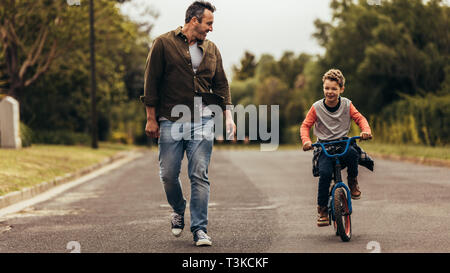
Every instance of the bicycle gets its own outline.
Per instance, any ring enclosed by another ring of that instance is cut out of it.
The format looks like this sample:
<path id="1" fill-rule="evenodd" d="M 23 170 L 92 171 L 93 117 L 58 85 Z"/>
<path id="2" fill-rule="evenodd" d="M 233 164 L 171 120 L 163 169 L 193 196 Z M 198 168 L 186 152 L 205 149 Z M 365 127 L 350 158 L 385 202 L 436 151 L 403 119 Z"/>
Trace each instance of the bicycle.
<path id="1" fill-rule="evenodd" d="M 352 206 L 350 190 L 342 181 L 341 170 L 341 165 L 338 157 L 342 156 L 346 154 L 352 141 L 362 138 L 360 136 L 356 136 L 344 140 L 340 140 L 322 143 L 323 142 L 317 142 L 311 145 L 314 147 L 321 147 L 326 156 L 335 159 L 333 174 L 333 186 L 329 194 L 328 206 L 329 224 L 333 221 L 333 224 L 336 236 L 340 236 L 341 240 L 345 242 L 350 241 L 352 235 L 351 220 Z M 347 143 L 343 153 L 337 153 L 339 146 L 335 146 L 336 154 L 330 154 L 324 146 L 327 145 L 339 144 L 342 143 Z"/>

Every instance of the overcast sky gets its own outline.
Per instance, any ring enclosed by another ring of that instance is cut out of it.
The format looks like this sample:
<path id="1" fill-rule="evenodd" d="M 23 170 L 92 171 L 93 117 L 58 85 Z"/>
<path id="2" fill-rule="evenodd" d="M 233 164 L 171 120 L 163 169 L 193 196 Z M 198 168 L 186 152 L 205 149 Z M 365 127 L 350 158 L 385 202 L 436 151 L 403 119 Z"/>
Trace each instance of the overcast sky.
<path id="1" fill-rule="evenodd" d="M 289 50 L 298 53 L 322 54 L 324 51 L 311 36 L 315 30 L 313 22 L 318 18 L 327 21 L 331 21 L 331 10 L 329 6 L 329 0 L 209 0 L 216 8 L 213 32 L 208 33 L 207 39 L 211 40 L 218 46 L 223 58 L 224 67 L 229 77 L 233 63 L 237 65 L 245 50 L 250 51 L 258 57 L 265 52 L 271 54 L 278 59 L 283 52 Z M 150 7 L 160 13 L 150 36 L 154 37 L 172 30 L 184 24 L 185 11 L 194 0 L 132 0 L 131 2 L 122 5 L 122 12 L 128 15 L 135 21 L 148 20 L 138 15 L 146 7 Z"/>

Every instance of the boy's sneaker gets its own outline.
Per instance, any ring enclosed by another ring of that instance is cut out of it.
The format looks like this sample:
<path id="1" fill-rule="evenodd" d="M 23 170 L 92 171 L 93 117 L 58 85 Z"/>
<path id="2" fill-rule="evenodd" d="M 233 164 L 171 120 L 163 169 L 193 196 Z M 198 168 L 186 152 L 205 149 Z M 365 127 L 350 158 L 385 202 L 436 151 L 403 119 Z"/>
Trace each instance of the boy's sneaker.
<path id="1" fill-rule="evenodd" d="M 202 230 L 197 230 L 194 235 L 194 239 L 196 246 L 211 246 L 212 244 L 211 238 Z"/>
<path id="2" fill-rule="evenodd" d="M 175 237 L 179 237 L 181 234 L 183 230 L 184 226 L 184 216 L 176 213 L 175 212 L 171 214 L 171 229 L 172 233 Z"/>
<path id="3" fill-rule="evenodd" d="M 328 212 L 328 208 L 326 206 L 324 207 L 319 206 L 317 207 L 318 211 L 318 215 L 317 224 L 319 227 L 328 226 L 329 224 Z"/>
<path id="4" fill-rule="evenodd" d="M 348 185 L 350 189 L 351 194 L 351 198 L 355 200 L 357 200 L 361 198 L 361 192 L 359 188 L 357 178 L 352 178 L 348 177 Z"/>

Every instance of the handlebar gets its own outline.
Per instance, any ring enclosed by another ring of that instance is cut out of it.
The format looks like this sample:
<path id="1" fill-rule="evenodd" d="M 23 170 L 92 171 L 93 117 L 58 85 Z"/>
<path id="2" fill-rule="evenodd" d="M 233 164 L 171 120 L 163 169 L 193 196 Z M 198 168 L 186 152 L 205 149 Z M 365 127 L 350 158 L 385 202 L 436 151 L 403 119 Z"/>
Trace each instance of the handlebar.
<path id="1" fill-rule="evenodd" d="M 322 147 L 322 149 L 327 157 L 331 157 L 331 158 L 343 156 L 348 150 L 350 142 L 353 140 L 359 139 L 362 137 L 358 136 L 355 136 L 344 140 L 340 140 L 323 143 L 319 142 L 312 144 L 312 147 Z M 338 143 L 346 143 L 346 146 L 344 152 L 337 154 L 330 155 L 325 148 L 325 145 L 336 144 Z"/>

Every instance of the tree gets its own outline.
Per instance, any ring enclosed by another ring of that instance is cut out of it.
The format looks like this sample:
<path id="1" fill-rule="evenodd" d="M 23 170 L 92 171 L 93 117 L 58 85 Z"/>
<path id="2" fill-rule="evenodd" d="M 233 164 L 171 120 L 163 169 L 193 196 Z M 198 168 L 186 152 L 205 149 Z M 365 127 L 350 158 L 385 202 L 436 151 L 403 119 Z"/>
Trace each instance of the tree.
<path id="1" fill-rule="evenodd" d="M 333 0 L 330 5 L 333 10 L 333 20 L 329 22 L 315 21 L 317 32 L 313 35 L 326 50 L 325 55 L 320 57 L 315 68 L 309 78 L 320 78 L 329 68 L 340 68 L 346 78 L 346 90 L 343 96 L 348 96 L 371 121 L 377 139 L 391 143 L 420 143 L 431 145 L 448 143 L 447 130 L 449 119 L 449 92 L 450 66 L 448 21 L 450 9 L 443 1 L 437 0 L 424 1 L 420 0 L 399 0 L 383 1 L 381 6 L 371 6 L 365 1 Z M 307 92 L 313 94 L 318 85 L 314 82 L 315 86 L 307 87 Z"/>
<path id="2" fill-rule="evenodd" d="M 255 69 L 257 65 L 256 61 L 255 60 L 255 55 L 247 51 L 245 51 L 244 55 L 240 61 L 240 67 L 233 65 L 232 69 L 233 71 L 233 79 L 236 80 L 245 80 L 249 78 L 252 78 L 255 74 Z"/>
<path id="3" fill-rule="evenodd" d="M 12 0 L 2 0 L 2 4 L 0 8 L 0 38 L 2 53 L 4 57 L 5 72 L 8 78 L 8 86 L 6 92 L 9 95 L 18 98 L 24 87 L 28 87 L 50 68 L 51 63 L 57 58 L 63 55 L 69 47 L 70 39 L 76 30 L 75 28 L 71 29 L 70 16 L 67 11 L 67 4 L 62 1 L 40 1 L 24 0 L 20 1 Z"/>
<path id="4" fill-rule="evenodd" d="M 46 72 L 41 74 L 32 84 L 23 87 L 16 95 L 21 104 L 21 119 L 39 135 L 48 132 L 55 133 L 59 131 L 76 132 L 87 134 L 90 130 L 90 106 L 89 89 L 90 85 L 89 40 L 89 5 L 70 6 L 64 1 L 33 1 L 23 0 L 16 3 L 27 3 L 21 9 L 16 8 L 16 22 L 26 22 L 25 27 L 18 28 L 17 32 L 21 40 L 32 41 L 37 37 L 33 32 L 40 29 L 38 24 L 30 21 L 58 15 L 61 19 L 58 27 L 50 28 L 42 52 L 48 54 L 49 41 L 57 40 L 57 52 Z M 96 36 L 95 51 L 97 86 L 96 100 L 98 112 L 99 140 L 109 139 L 113 133 L 126 132 L 132 139 L 140 134 L 145 135 L 142 129 L 145 125 L 145 114 L 137 96 L 142 94 L 145 61 L 151 40 L 148 32 L 151 28 L 151 24 L 135 23 L 121 13 L 117 1 L 95 0 Z M 3 93 L 9 92 L 10 77 L 6 70 L 5 58 L 0 58 L 0 88 L 3 80 L 9 81 L 3 85 Z M 55 5 L 62 2 L 61 10 L 42 8 L 43 3 Z M 37 64 L 28 68 L 27 77 L 31 77 L 36 70 Z M 17 58 L 22 61 L 26 59 L 26 55 L 19 49 Z M 0 42 L 0 57 L 3 48 Z M 4 5 L 0 9 L 3 13 Z"/>
<path id="5" fill-rule="evenodd" d="M 297 55 L 292 52 L 288 51 L 283 53 L 282 57 L 278 61 L 271 55 L 267 54 L 263 54 L 256 63 L 253 56 L 245 55 L 241 62 L 241 67 L 250 67 L 243 64 L 254 63 L 255 65 L 253 69 L 252 77 L 248 76 L 250 74 L 240 73 L 242 71 L 248 71 L 248 69 L 237 70 L 237 75 L 247 75 L 244 77 L 235 76 L 230 86 L 235 104 L 250 105 L 267 105 L 270 110 L 270 105 L 279 105 L 280 136 L 282 142 L 291 141 L 296 139 L 298 130 L 292 130 L 294 126 L 298 126 L 299 122 L 304 118 L 305 105 L 309 103 L 311 99 L 311 95 L 305 91 L 306 87 L 312 86 L 306 80 L 305 73 L 305 69 L 312 66 L 312 56 L 305 54 L 301 54 Z"/>
<path id="6" fill-rule="evenodd" d="M 365 1 L 332 0 L 331 5 L 333 12 L 333 22 L 327 23 L 316 20 L 315 24 L 317 31 L 313 36 L 317 38 L 320 44 L 326 48 L 326 53 L 319 61 L 321 68 L 319 76 L 331 68 L 338 68 L 342 70 L 347 81 L 346 94 L 366 113 L 376 113 L 382 109 L 380 106 L 389 104 L 401 99 L 400 93 L 413 95 L 439 91 L 445 77 L 445 69 L 449 62 L 449 50 L 448 43 L 450 36 L 448 29 L 448 18 L 450 14 L 450 8 L 441 1 L 403 0 L 383 1 L 382 6 L 371 6 Z"/>

